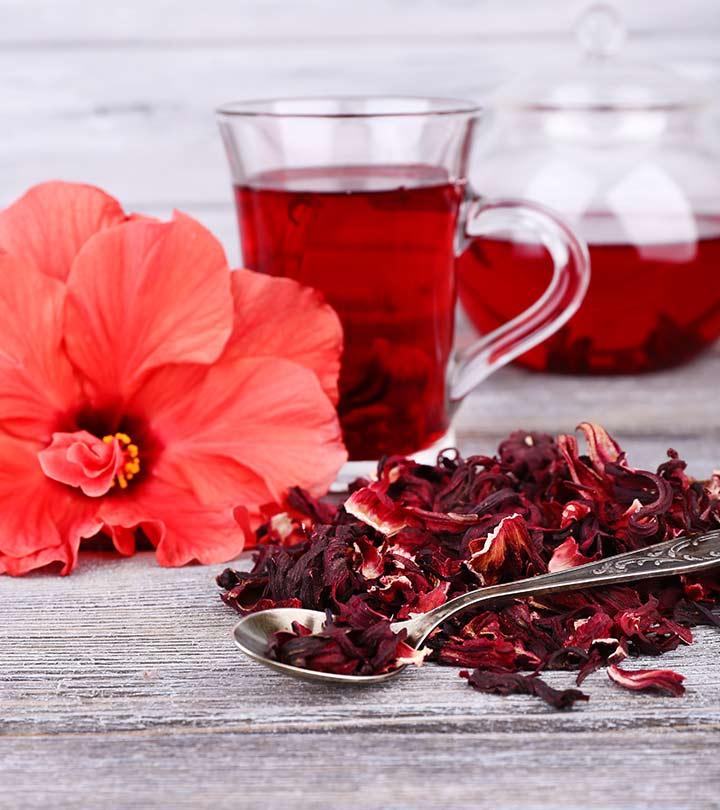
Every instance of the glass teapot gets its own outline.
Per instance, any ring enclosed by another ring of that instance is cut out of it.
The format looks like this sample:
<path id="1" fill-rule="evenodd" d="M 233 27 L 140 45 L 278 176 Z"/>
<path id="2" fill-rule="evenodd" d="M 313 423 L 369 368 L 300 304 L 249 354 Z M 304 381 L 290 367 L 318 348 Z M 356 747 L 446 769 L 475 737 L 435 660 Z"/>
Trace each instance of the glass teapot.
<path id="1" fill-rule="evenodd" d="M 588 294 L 578 313 L 558 333 L 520 358 L 519 363 L 540 371 L 594 374 L 634 373 L 671 367 L 690 360 L 720 336 L 720 158 L 706 112 L 710 106 L 701 86 L 658 67 L 637 66 L 615 56 L 625 36 L 622 24 L 611 5 L 595 4 L 579 19 L 578 36 L 585 53 L 579 65 L 568 65 L 566 73 L 541 75 L 511 85 L 496 99 L 495 124 L 475 159 L 469 180 L 486 194 L 538 201 L 560 213 L 589 244 L 592 277 Z M 526 308 L 541 293 L 552 273 L 552 262 L 543 247 L 530 239 L 511 241 L 503 236 L 478 238 L 458 261 L 459 290 L 467 314 L 481 332 L 491 331 Z"/>

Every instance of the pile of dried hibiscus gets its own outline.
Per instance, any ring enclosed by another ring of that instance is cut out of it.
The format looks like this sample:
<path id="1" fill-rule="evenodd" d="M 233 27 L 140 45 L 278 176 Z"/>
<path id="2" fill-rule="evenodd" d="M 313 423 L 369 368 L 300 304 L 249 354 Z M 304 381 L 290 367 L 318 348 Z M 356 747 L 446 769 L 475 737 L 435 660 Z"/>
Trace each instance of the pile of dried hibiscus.
<path id="1" fill-rule="evenodd" d="M 300 490 L 291 491 L 285 511 L 274 514 L 258 532 L 259 543 L 251 573 L 226 569 L 217 579 L 225 602 L 242 614 L 279 606 L 326 610 L 335 616 L 317 636 L 296 624 L 293 632 L 278 634 L 269 652 L 279 660 L 323 671 L 349 673 L 383 672 L 403 662 L 423 659 L 390 630 L 390 621 L 411 617 L 470 589 L 558 570 L 687 534 L 697 534 L 720 526 L 720 472 L 703 484 L 686 476 L 684 463 L 672 449 L 656 473 L 631 468 L 617 443 L 599 426 L 585 423 L 579 426 L 587 442 L 587 455 L 581 454 L 575 436 L 514 432 L 500 445 L 497 456 L 462 457 L 455 451 L 442 452 L 435 467 L 394 456 L 380 461 L 377 481 L 358 480 L 345 504 L 337 507 L 313 500 Z M 461 672 L 477 690 L 499 694 L 533 694 L 562 709 L 588 697 L 578 689 L 554 690 L 538 674 L 547 669 L 578 670 L 577 685 L 602 666 L 621 687 L 673 695 L 683 694 L 682 676 L 667 670 L 622 670 L 618 665 L 629 656 L 660 654 L 692 641 L 691 626 L 720 623 L 711 606 L 720 603 L 720 575 L 691 579 L 677 577 L 518 601 L 494 610 L 472 611 L 448 621 L 428 639 L 429 660 L 474 670 Z"/>

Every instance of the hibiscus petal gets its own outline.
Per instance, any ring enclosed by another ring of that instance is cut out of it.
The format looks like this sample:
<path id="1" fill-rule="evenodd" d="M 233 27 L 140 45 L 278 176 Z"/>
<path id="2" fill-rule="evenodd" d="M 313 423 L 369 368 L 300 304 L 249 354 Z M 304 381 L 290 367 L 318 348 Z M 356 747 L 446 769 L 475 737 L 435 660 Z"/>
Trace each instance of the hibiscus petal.
<path id="1" fill-rule="evenodd" d="M 521 515 L 516 513 L 502 518 L 495 528 L 486 535 L 470 540 L 467 547 L 470 555 L 465 564 L 477 577 L 482 585 L 495 584 L 504 578 L 518 579 L 527 574 L 544 573 L 542 563 L 533 545 L 532 539 L 525 520 Z"/>
<path id="2" fill-rule="evenodd" d="M 511 671 L 516 668 L 516 653 L 513 643 L 505 639 L 492 639 L 483 637 L 472 639 L 461 639 L 450 637 L 441 650 L 439 656 L 440 662 L 454 666 L 490 669 L 494 671 L 503 670 Z"/>
<path id="3" fill-rule="evenodd" d="M 192 491 L 199 500 L 206 504 L 229 503 L 240 503 L 251 508 L 260 521 L 260 506 L 272 502 L 274 497 L 264 479 L 246 466 L 226 456 L 207 454 L 193 454 L 191 463 L 184 452 L 176 453 L 171 449 L 162 456 L 154 471 L 156 476 L 173 484 L 182 486 Z"/>
<path id="4" fill-rule="evenodd" d="M 128 537 L 127 530 L 141 528 L 156 547 L 156 555 L 160 565 L 174 567 L 197 561 L 203 564 L 214 564 L 230 560 L 238 556 L 243 549 L 246 537 L 247 523 L 241 509 L 237 515 L 231 507 L 222 508 L 201 504 L 191 492 L 153 477 L 136 488 L 129 497 L 104 498 L 100 512 L 101 516 L 123 551 Z"/>
<path id="5" fill-rule="evenodd" d="M 387 485 L 385 481 L 379 480 L 359 489 L 352 493 L 344 503 L 344 508 L 346 512 L 387 537 L 392 537 L 409 525 L 410 521 L 409 515 L 406 509 L 387 495 Z"/>
<path id="6" fill-rule="evenodd" d="M 605 430 L 602 426 L 594 423 L 582 422 L 577 429 L 583 432 L 588 445 L 589 455 L 595 469 L 600 475 L 604 472 L 606 464 L 619 462 L 622 451 L 618 444 Z"/>
<path id="7" fill-rule="evenodd" d="M 591 557 L 587 557 L 580 552 L 579 547 L 574 538 L 570 537 L 556 548 L 548 564 L 548 572 L 552 573 L 561 571 L 591 562 L 599 559 L 600 555 L 597 553 Z"/>
<path id="8" fill-rule="evenodd" d="M 524 675 L 519 673 L 491 672 L 475 669 L 471 674 L 465 669 L 458 674 L 467 679 L 470 686 L 484 693 L 502 695 L 523 694 L 537 696 L 556 709 L 571 709 L 576 701 L 588 701 L 590 697 L 576 689 L 557 690 L 535 675 Z"/>
<path id="9" fill-rule="evenodd" d="M 82 538 L 95 535 L 102 525 L 95 515 L 95 507 L 91 501 L 67 487 L 45 477 L 40 467 L 35 450 L 31 444 L 0 435 L 0 457 L 4 461 L 0 467 L 0 572 L 18 575 L 53 562 L 63 562 L 62 574 L 70 573 L 75 564 L 79 545 Z"/>
<path id="10" fill-rule="evenodd" d="M 670 670 L 649 670 L 643 669 L 632 671 L 621 669 L 615 665 L 610 665 L 607 670 L 608 676 L 617 684 L 627 689 L 635 691 L 649 691 L 671 696 L 682 696 L 686 690 L 683 683 L 686 677 Z"/>
<path id="11" fill-rule="evenodd" d="M 122 468 L 125 458 L 119 442 L 115 440 L 107 443 L 86 431 L 77 431 L 70 433 L 54 433 L 51 445 L 38 453 L 38 460 L 43 471 L 47 477 L 67 485 L 80 488 L 86 495 L 96 497 L 106 494 L 112 486 L 116 475 Z"/>
<path id="12" fill-rule="evenodd" d="M 61 416 L 76 405 L 79 391 L 72 368 L 62 348 L 62 329 L 65 288 L 61 282 L 35 271 L 14 257 L 0 253 L 0 428 L 3 432 L 47 443 Z"/>
<path id="13" fill-rule="evenodd" d="M 0 213 L 0 249 L 24 260 L 38 271 L 63 281 L 67 278 L 74 258 L 86 241 L 97 232 L 125 221 L 126 217 L 118 201 L 94 186 L 54 181 L 33 187 L 18 200 Z"/>
<path id="14" fill-rule="evenodd" d="M 425 647 L 419 649 L 415 649 L 403 641 L 397 643 L 395 666 L 409 665 L 412 664 L 418 667 L 422 666 L 426 657 L 432 653 L 432 649 Z"/>
<path id="15" fill-rule="evenodd" d="M 241 504 L 251 510 L 271 500 L 280 501 L 290 486 L 298 485 L 316 495 L 325 493 L 346 457 L 336 413 L 313 372 L 290 361 L 270 357 L 262 359 L 240 359 L 220 362 L 198 376 L 198 368 L 176 366 L 159 369 L 142 385 L 133 403 L 146 414 L 152 431 L 165 447 L 155 474 L 177 484 L 182 469 L 183 484 L 199 494 L 207 494 L 207 478 L 214 478 L 212 499 Z M 193 390 L 192 407 L 182 393 Z M 258 478 L 264 482 L 266 489 L 263 499 Z"/>
<path id="16" fill-rule="evenodd" d="M 233 320 L 230 276 L 222 246 L 204 227 L 185 215 L 177 214 L 172 222 L 133 221 L 96 235 L 81 250 L 74 263 L 68 281 L 68 304 L 66 308 L 65 331 L 69 357 L 91 382 L 97 403 L 129 399 L 145 372 L 169 363 L 212 363 L 219 357 L 231 332 Z"/>
<path id="17" fill-rule="evenodd" d="M 338 400 L 338 380 L 343 337 L 341 324 L 335 312 L 318 291 L 302 285 L 291 279 L 273 277 L 247 270 L 238 270 L 232 273 L 232 288 L 236 313 L 234 329 L 224 355 L 226 359 L 273 356 L 291 360 L 314 371 L 326 393 L 335 405 Z"/>
<path id="18" fill-rule="evenodd" d="M 447 532 L 461 534 L 479 522 L 480 518 L 474 514 L 461 514 L 450 512 L 435 512 L 404 504 L 399 500 L 395 500 L 388 495 L 389 487 L 396 478 L 395 471 L 400 472 L 401 468 L 397 466 L 389 475 L 382 475 L 381 478 L 353 492 L 343 505 L 346 512 L 388 537 L 392 537 L 407 527 L 421 528 L 427 531 Z"/>
<path id="19" fill-rule="evenodd" d="M 118 525 L 112 526 L 104 524 L 102 529 L 104 533 L 108 535 L 118 553 L 124 556 L 131 556 L 135 553 L 136 547 L 135 529 L 131 528 L 127 528 Z"/>

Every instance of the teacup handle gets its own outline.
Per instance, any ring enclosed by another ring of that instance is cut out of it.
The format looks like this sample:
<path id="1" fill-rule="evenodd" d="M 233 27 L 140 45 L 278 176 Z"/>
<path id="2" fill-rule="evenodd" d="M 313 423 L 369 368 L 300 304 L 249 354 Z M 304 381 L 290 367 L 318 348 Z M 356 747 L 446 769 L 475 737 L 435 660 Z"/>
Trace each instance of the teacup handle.
<path id="1" fill-rule="evenodd" d="M 482 336 L 458 354 L 450 376 L 449 389 L 451 402 L 457 403 L 492 373 L 541 342 L 561 328 L 578 309 L 588 288 L 590 277 L 590 261 L 587 246 L 558 216 L 539 205 L 530 202 L 510 200 L 492 201 L 474 199 L 469 201 L 461 218 L 458 254 L 462 252 L 474 238 L 499 231 L 521 228 L 534 234 L 548 251 L 553 261 L 553 276 L 542 296 L 524 312 L 490 333 Z"/>

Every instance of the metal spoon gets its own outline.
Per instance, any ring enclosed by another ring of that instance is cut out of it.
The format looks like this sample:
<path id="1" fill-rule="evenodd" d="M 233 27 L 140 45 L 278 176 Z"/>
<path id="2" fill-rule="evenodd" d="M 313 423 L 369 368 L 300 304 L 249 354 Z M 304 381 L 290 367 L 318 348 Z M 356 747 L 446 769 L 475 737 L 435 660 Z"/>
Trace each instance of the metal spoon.
<path id="1" fill-rule="evenodd" d="M 720 565 L 720 529 L 694 538 L 681 538 L 558 572 L 546 574 L 509 583 L 481 588 L 461 595 L 426 613 L 391 625 L 393 632 L 407 629 L 407 643 L 417 650 L 435 628 L 457 613 L 480 604 L 511 600 L 517 598 L 681 574 L 697 573 Z M 300 622 L 314 633 L 321 631 L 327 618 L 323 612 L 297 608 L 276 608 L 247 615 L 236 624 L 233 633 L 236 644 L 246 654 L 266 666 L 296 678 L 327 683 L 365 685 L 378 683 L 397 677 L 406 664 L 381 675 L 345 675 L 300 668 L 269 659 L 266 652 L 275 632 L 290 630 L 294 621 Z"/>

